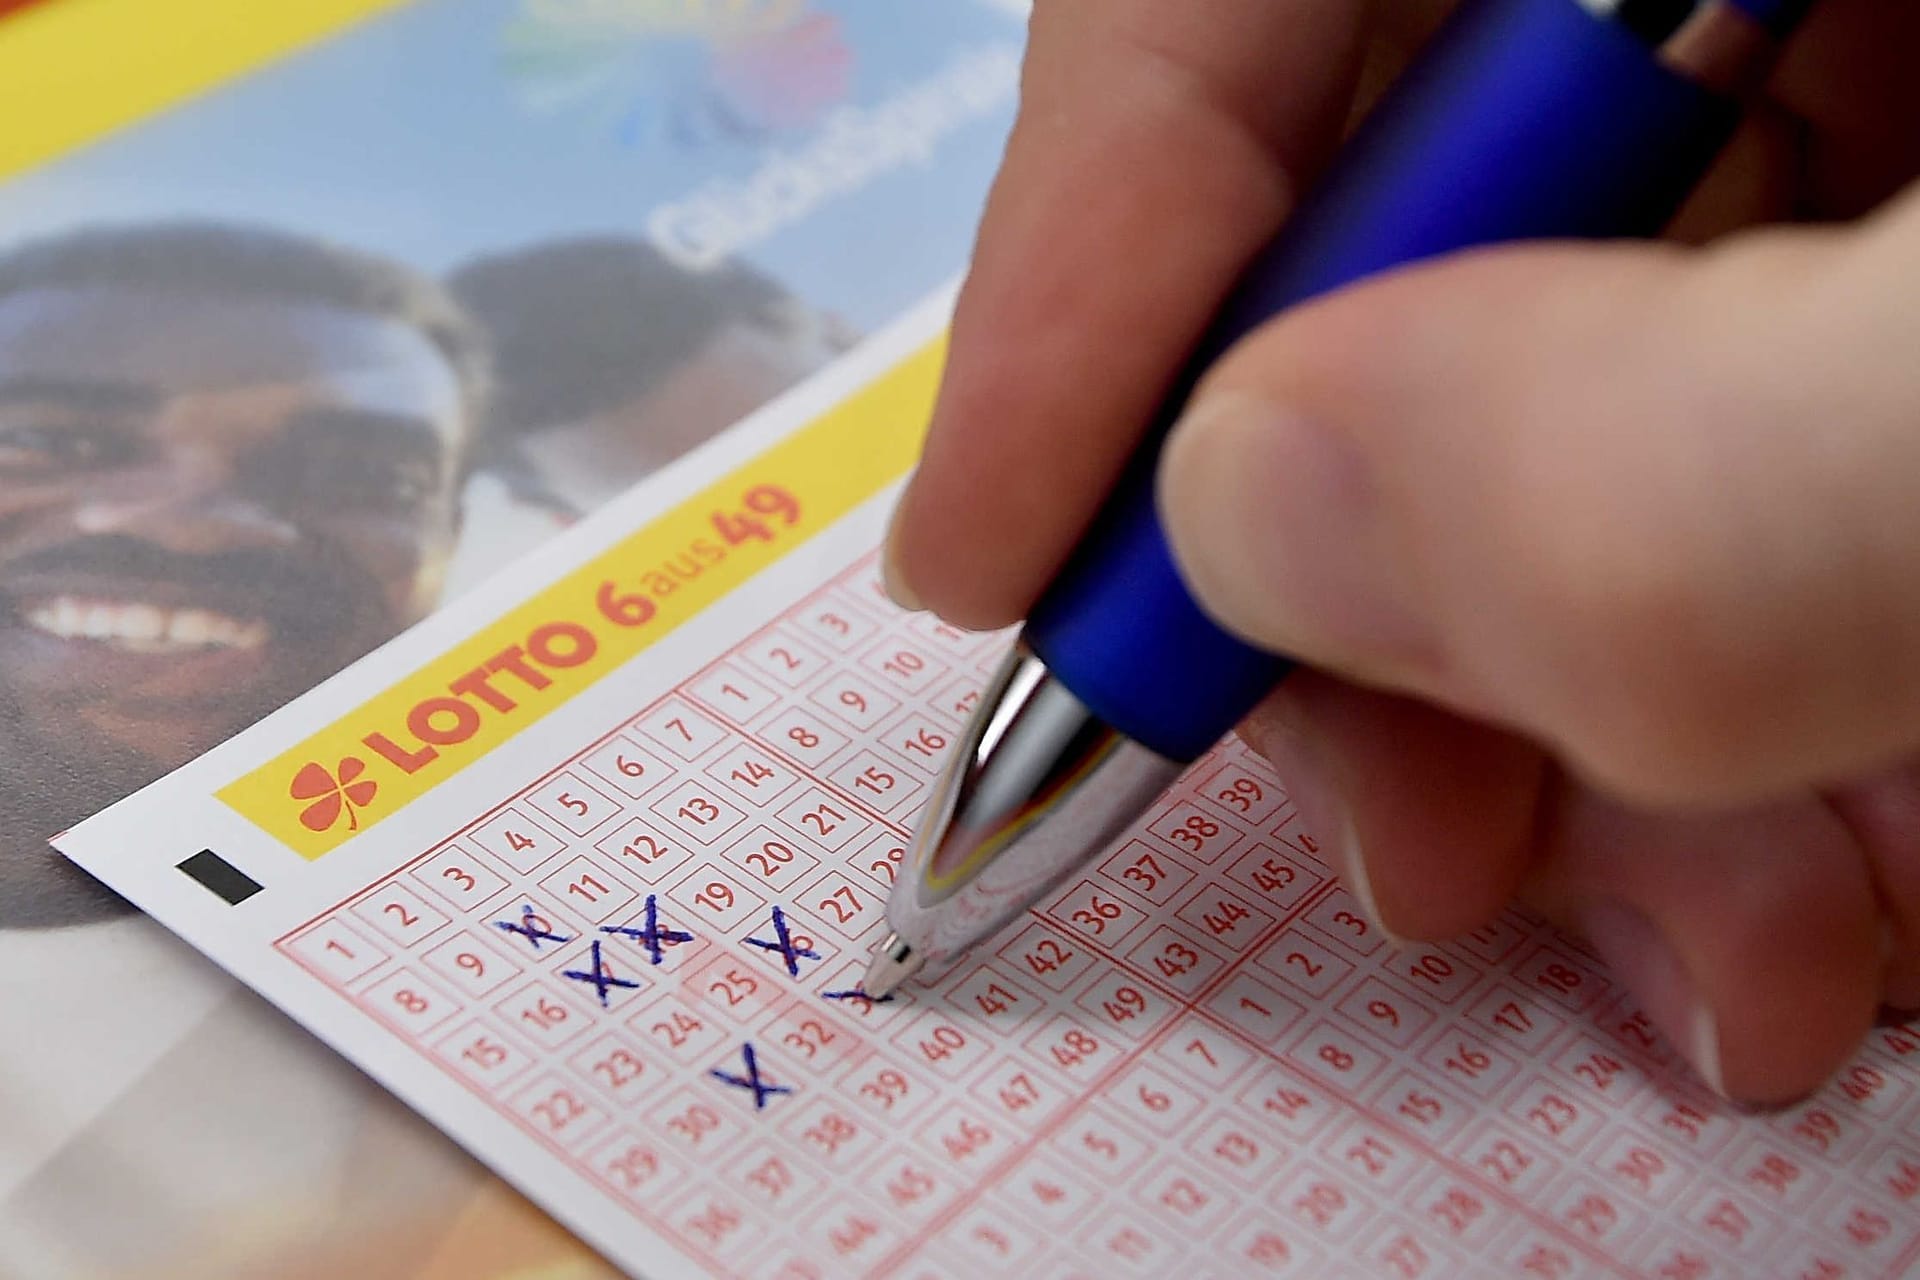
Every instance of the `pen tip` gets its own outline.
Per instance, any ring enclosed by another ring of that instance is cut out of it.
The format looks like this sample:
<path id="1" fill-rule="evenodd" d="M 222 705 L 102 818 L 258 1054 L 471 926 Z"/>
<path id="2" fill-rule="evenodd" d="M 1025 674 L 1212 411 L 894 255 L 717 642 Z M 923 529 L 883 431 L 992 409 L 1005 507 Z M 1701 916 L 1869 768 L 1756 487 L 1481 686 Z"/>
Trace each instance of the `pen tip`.
<path id="1" fill-rule="evenodd" d="M 860 989 L 872 999 L 880 999 L 889 995 L 924 966 L 925 956 L 917 952 L 895 934 L 889 934 L 873 957 Z"/>

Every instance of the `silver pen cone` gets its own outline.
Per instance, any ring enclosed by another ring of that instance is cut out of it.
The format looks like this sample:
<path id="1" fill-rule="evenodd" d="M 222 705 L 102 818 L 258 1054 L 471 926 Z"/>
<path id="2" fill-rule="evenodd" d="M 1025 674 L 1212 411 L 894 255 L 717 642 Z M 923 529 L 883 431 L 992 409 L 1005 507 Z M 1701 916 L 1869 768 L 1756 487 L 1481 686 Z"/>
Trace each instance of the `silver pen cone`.
<path id="1" fill-rule="evenodd" d="M 890 933 L 873 956 L 860 989 L 862 993 L 875 1000 L 882 999 L 890 994 L 904 982 L 919 972 L 925 963 L 925 957 L 899 938 L 897 934 Z"/>
<path id="2" fill-rule="evenodd" d="M 865 993 L 878 997 L 928 965 L 941 965 L 996 932 L 1111 843 L 1172 783 L 1185 766 L 1157 754 L 1106 724 L 1065 687 L 1030 650 L 1017 646 L 982 695 L 979 711 L 956 746 L 923 813 L 887 906 L 890 933 L 868 976 Z"/>

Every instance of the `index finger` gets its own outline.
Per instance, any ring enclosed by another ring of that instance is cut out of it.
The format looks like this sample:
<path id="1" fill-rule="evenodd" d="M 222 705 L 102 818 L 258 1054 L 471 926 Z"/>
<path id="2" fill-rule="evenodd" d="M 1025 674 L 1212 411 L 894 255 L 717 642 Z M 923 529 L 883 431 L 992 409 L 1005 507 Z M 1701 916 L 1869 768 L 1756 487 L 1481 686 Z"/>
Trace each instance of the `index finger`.
<path id="1" fill-rule="evenodd" d="M 1022 615 L 1070 551 L 1149 421 L 1161 394 L 1242 264 L 1278 225 L 1343 122 L 1362 45 L 1364 0 L 1039 0 L 1034 11 L 1018 120 L 984 217 L 971 273 L 959 298 L 946 370 L 921 466 L 902 499 L 887 554 L 895 592 L 969 627 L 1001 626 Z"/>

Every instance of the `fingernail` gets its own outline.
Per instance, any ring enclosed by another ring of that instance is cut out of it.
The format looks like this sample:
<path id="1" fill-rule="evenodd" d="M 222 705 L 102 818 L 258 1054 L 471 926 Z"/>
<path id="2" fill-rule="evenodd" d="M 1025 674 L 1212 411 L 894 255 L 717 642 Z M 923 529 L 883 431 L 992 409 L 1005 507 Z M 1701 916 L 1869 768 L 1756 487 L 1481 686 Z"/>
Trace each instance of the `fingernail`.
<path id="1" fill-rule="evenodd" d="M 1367 869 L 1357 824 L 1328 761 L 1279 707 L 1283 694 L 1262 717 L 1254 746 L 1273 764 L 1308 832 L 1314 836 L 1329 859 L 1330 865 L 1371 926 L 1396 947 L 1404 942 L 1385 924 Z"/>
<path id="2" fill-rule="evenodd" d="M 1717 1019 L 1702 998 L 1677 953 L 1647 916 L 1634 909 L 1615 903 L 1598 903 L 1582 909 L 1576 918 L 1584 936 L 1663 1036 L 1684 1056 L 1698 1077 L 1721 1098 L 1729 1098 L 1723 1075 Z"/>
<path id="3" fill-rule="evenodd" d="M 1345 437 L 1261 398 L 1227 390 L 1197 399 L 1174 427 L 1163 457 L 1158 496 L 1175 559 L 1201 603 L 1226 626 L 1263 644 L 1345 671 L 1389 675 L 1426 661 L 1432 645 L 1383 515 L 1384 506 L 1372 467 Z"/>
<path id="4" fill-rule="evenodd" d="M 881 563 L 882 586 L 887 595 L 898 607 L 909 612 L 921 612 L 926 607 L 906 578 L 900 559 L 899 544 L 896 529 L 900 509 L 896 507 L 893 521 L 890 525 L 884 542 Z"/>

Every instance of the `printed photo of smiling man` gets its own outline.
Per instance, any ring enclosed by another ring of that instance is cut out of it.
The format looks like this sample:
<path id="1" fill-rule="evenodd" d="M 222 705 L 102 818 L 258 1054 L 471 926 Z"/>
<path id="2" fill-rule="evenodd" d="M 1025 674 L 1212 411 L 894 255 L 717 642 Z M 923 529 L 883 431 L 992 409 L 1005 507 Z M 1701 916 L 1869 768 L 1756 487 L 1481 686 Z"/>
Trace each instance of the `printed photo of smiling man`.
<path id="1" fill-rule="evenodd" d="M 0 926 L 56 926 L 121 913 L 121 903 L 48 849 L 45 838 L 219 742 L 426 614 L 435 604 L 459 527 L 459 490 L 474 451 L 488 383 L 483 338 L 442 288 L 426 277 L 373 256 L 260 228 L 191 223 L 90 229 L 33 241 L 0 256 Z"/>
<path id="2" fill-rule="evenodd" d="M 1022 0 L 970 0 L 920 7 L 870 0 L 414 0 L 367 8 L 366 22 L 0 182 L 0 1010 L 15 1034 L 0 1064 L 0 1277 L 209 1280 L 352 1275 L 600 1280 L 613 1272 L 385 1090 L 193 950 L 70 867 L 44 841 L 242 729 L 801 381 L 960 271 L 1013 118 L 1024 29 Z M 171 6 L 88 0 L 77 34 L 108 9 L 173 78 Z M 94 93 L 77 80 L 40 100 L 11 80 L 21 109 L 57 117 Z"/>
<path id="3" fill-rule="evenodd" d="M 846 349 L 846 331 L 809 313 L 766 276 L 741 266 L 689 274 L 638 240 L 569 240 L 498 253 L 459 272 L 450 288 L 393 260 L 261 227 L 196 222 L 95 228 L 37 240 L 0 255 L 0 928 L 65 926 L 124 914 L 124 904 L 47 848 L 45 838 L 213 746 L 429 613 L 444 599 L 456 557 L 478 576 L 715 433 Z"/>
<path id="4" fill-rule="evenodd" d="M 850 344 L 845 327 L 816 315 L 760 270 L 732 264 L 690 272 L 638 240 L 571 237 L 498 249 L 455 271 L 449 285 L 393 260 L 259 225 L 195 221 L 103 226 L 40 237 L 0 252 L 0 1004 L 18 1024 L 62 1028 L 42 1053 L 0 1060 L 0 1098 L 10 1142 L 0 1145 L 0 1271 L 32 1275 L 85 1240 L 87 1273 L 146 1274 L 155 1240 L 205 1259 L 212 1238 L 190 1229 L 244 1187 L 282 1207 L 216 1274 L 286 1274 L 329 1221 L 357 1221 L 388 1249 L 439 1249 L 456 1212 L 489 1185 L 485 1173 L 379 1090 L 250 999 L 224 1001 L 199 957 L 152 932 L 116 897 L 54 853 L 44 838 L 179 765 L 315 684 L 552 533 L 790 387 Z M 210 1086 L 230 1112 L 271 1116 L 291 1089 L 310 1120 L 261 1143 L 242 1128 L 182 1144 L 168 1118 L 191 1114 Z M 295 1195 L 322 1170 L 369 1159 L 384 1169 L 379 1202 Z M 531 1209 L 508 1196 L 495 1208 L 549 1253 L 565 1242 Z M 103 1223 L 94 1194 L 133 1167 L 141 1190 Z M 142 994 L 80 1014 L 73 991 Z"/>

